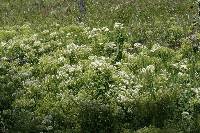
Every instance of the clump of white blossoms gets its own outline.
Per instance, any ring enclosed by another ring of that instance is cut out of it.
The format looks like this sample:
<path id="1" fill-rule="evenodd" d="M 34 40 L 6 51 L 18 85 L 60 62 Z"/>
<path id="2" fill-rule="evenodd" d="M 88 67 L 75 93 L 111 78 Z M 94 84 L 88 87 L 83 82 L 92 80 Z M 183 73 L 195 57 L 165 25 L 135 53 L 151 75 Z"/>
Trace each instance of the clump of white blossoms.
<path id="1" fill-rule="evenodd" d="M 139 88 L 131 89 L 126 89 L 122 87 L 121 87 L 119 91 L 118 92 L 117 100 L 119 103 L 130 102 L 135 100 L 139 95 L 140 88 L 139 90 Z"/>
<path id="2" fill-rule="evenodd" d="M 0 45 L 3 47 L 7 45 L 7 43 L 5 42 L 0 42 Z"/>
<path id="3" fill-rule="evenodd" d="M 178 77 L 183 80 L 187 80 L 189 78 L 189 74 L 180 72 L 178 72 Z"/>
<path id="4" fill-rule="evenodd" d="M 70 32 L 66 34 L 66 37 L 70 37 L 72 34 Z"/>
<path id="5" fill-rule="evenodd" d="M 130 75 L 125 72 L 126 71 L 120 70 L 122 71 L 118 71 L 116 75 L 116 76 L 122 80 L 124 84 L 129 85 L 129 84 L 131 80 L 131 79 Z"/>
<path id="6" fill-rule="evenodd" d="M 187 70 L 187 68 L 188 70 L 187 65 L 183 64 L 185 65 L 180 65 L 180 69 L 183 70 Z"/>
<path id="7" fill-rule="evenodd" d="M 191 117 L 189 113 L 189 112 L 184 111 L 183 113 L 182 111 L 182 118 L 186 119 L 190 119 Z"/>
<path id="8" fill-rule="evenodd" d="M 26 80 L 22 82 L 24 87 L 28 88 L 29 87 L 35 86 L 39 87 L 40 86 L 40 82 L 39 79 L 33 77 L 29 79 L 26 79 Z"/>
<path id="9" fill-rule="evenodd" d="M 50 32 L 50 37 L 57 37 L 58 33 L 59 32 L 52 32 L 51 34 Z"/>
<path id="10" fill-rule="evenodd" d="M 124 28 L 122 23 L 117 23 L 117 21 L 114 25 L 114 29 L 123 29 Z"/>
<path id="11" fill-rule="evenodd" d="M 175 64 L 171 64 L 174 68 L 178 69 L 179 68 L 179 64 L 177 63 L 173 63 Z"/>
<path id="12" fill-rule="evenodd" d="M 181 77 L 185 76 L 184 75 L 184 73 L 180 72 L 178 72 L 178 76 Z"/>
<path id="13" fill-rule="evenodd" d="M 63 66 L 64 67 L 59 68 L 57 74 L 58 72 L 58 76 L 68 76 L 70 74 L 74 74 L 76 72 L 81 72 L 82 70 L 82 66 L 80 65 L 71 65 L 67 64 Z"/>
<path id="14" fill-rule="evenodd" d="M 145 68 L 142 68 L 140 72 L 144 74 L 149 73 L 153 73 L 155 70 L 155 66 L 154 65 L 150 65 Z"/>
<path id="15" fill-rule="evenodd" d="M 176 69 L 181 70 L 179 71 L 184 72 L 189 69 L 187 65 L 188 63 L 186 59 L 185 61 L 183 61 L 176 63 L 171 64 L 173 68 L 174 67 Z"/>
<path id="16" fill-rule="evenodd" d="M 160 49 L 162 47 L 158 44 L 154 44 L 151 49 L 150 51 L 152 52 L 156 52 L 155 51 Z"/>
<path id="17" fill-rule="evenodd" d="M 38 40 L 34 42 L 33 45 L 33 46 L 38 47 L 41 45 L 41 42 Z"/>
<path id="18" fill-rule="evenodd" d="M 71 54 L 72 52 L 77 50 L 79 47 L 79 46 L 73 43 L 72 43 L 68 45 L 67 46 L 67 53 Z"/>
<path id="19" fill-rule="evenodd" d="M 48 30 L 44 30 L 43 32 L 42 30 L 42 34 L 47 34 L 51 31 Z"/>
<path id="20" fill-rule="evenodd" d="M 100 28 L 93 28 L 92 30 L 87 32 L 88 36 L 89 39 L 97 36 L 101 30 Z"/>
<path id="21" fill-rule="evenodd" d="M 112 69 L 116 68 L 107 61 L 110 59 L 103 56 L 99 57 L 95 56 L 91 56 L 90 55 L 89 60 L 91 60 L 91 62 L 90 67 L 94 69 L 100 70 L 107 69 Z"/>
<path id="22" fill-rule="evenodd" d="M 42 123 L 43 124 L 48 124 L 52 123 L 52 121 L 53 117 L 50 115 L 46 115 L 43 120 Z"/>
<path id="23" fill-rule="evenodd" d="M 58 61 L 61 62 L 65 62 L 66 61 L 65 57 L 62 56 L 58 58 Z"/>
<path id="24" fill-rule="evenodd" d="M 102 31 L 107 32 L 109 32 L 109 29 L 107 27 L 103 27 L 102 30 Z"/>
<path id="25" fill-rule="evenodd" d="M 198 88 L 191 88 L 191 90 L 195 93 L 197 98 L 200 98 L 200 87 Z"/>
<path id="26" fill-rule="evenodd" d="M 91 66 L 95 68 L 97 68 L 102 67 L 105 63 L 106 65 L 106 61 L 104 60 L 98 60 L 96 59 L 95 61 L 91 62 Z"/>
<path id="27" fill-rule="evenodd" d="M 139 43 L 134 43 L 134 47 L 139 48 L 143 47 L 143 44 Z"/>
<path id="28" fill-rule="evenodd" d="M 117 49 L 117 45 L 113 42 L 108 42 L 110 43 L 106 43 L 104 47 L 104 50 L 113 50 Z"/>
<path id="29" fill-rule="evenodd" d="M 152 73 L 153 72 L 155 71 L 155 66 L 154 65 L 150 65 L 146 67 L 146 70 Z"/>
<path id="30" fill-rule="evenodd" d="M 8 60 L 8 58 L 6 57 L 1 57 L 0 60 L 1 62 L 1 60 L 4 61 Z"/>

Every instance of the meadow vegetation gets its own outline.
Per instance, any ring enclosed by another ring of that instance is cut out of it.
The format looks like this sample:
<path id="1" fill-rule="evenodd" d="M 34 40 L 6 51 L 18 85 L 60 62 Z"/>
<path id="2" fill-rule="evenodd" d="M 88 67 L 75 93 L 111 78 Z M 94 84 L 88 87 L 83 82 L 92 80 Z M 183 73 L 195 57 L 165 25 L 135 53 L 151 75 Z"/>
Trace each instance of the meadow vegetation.
<path id="1" fill-rule="evenodd" d="M 31 132 L 36 133 L 40 132 L 71 133 L 199 133 L 200 129 L 200 47 L 199 43 L 200 39 L 198 8 L 198 3 L 193 0 L 100 0 L 85 0 L 86 10 L 85 14 L 80 14 L 77 3 L 72 0 L 1 0 L 0 7 L 0 124 L 0 132 L 6 133 L 11 132 L 27 133 Z"/>

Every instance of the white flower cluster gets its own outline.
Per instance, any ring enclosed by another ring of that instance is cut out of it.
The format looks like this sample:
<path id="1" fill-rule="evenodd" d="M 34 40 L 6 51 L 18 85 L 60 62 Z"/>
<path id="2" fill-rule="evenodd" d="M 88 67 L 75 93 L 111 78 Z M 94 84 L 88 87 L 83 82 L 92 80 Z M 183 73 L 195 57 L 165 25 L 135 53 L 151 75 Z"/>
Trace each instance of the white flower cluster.
<path id="1" fill-rule="evenodd" d="M 100 34 L 101 29 L 99 28 L 93 28 L 92 30 L 87 32 L 88 36 L 88 38 L 93 38 L 97 36 L 98 36 L 99 32 Z"/>
<path id="2" fill-rule="evenodd" d="M 103 27 L 102 30 L 102 31 L 107 32 L 109 32 L 109 29 L 107 27 Z"/>
<path id="3" fill-rule="evenodd" d="M 198 88 L 191 88 L 191 90 L 195 93 L 197 98 L 200 98 L 200 87 Z"/>
<path id="4" fill-rule="evenodd" d="M 183 70 L 187 70 L 188 68 L 186 64 L 182 65 L 180 65 L 180 69 Z"/>
<path id="5" fill-rule="evenodd" d="M 143 68 L 139 71 L 143 74 L 150 73 L 154 73 L 155 69 L 155 66 L 154 65 L 150 65 L 145 68 Z"/>
<path id="6" fill-rule="evenodd" d="M 116 68 L 107 61 L 110 59 L 103 56 L 99 57 L 95 56 L 90 56 L 89 58 L 91 61 L 90 67 L 94 69 L 100 70 L 107 69 L 111 69 L 112 70 Z"/>
<path id="7" fill-rule="evenodd" d="M 189 113 L 190 112 L 184 111 L 180 114 L 182 114 L 182 118 L 186 119 L 190 119 L 191 117 Z"/>
<path id="8" fill-rule="evenodd" d="M 138 88 L 133 89 L 129 89 L 121 88 L 118 92 L 117 101 L 121 103 L 130 102 L 134 101 L 139 95 L 139 93 L 140 89 Z"/>
<path id="9" fill-rule="evenodd" d="M 31 86 L 39 86 L 40 84 L 39 80 L 35 78 L 31 78 L 29 79 L 25 79 L 27 80 L 23 81 L 23 86 L 27 87 L 27 88 Z"/>
<path id="10" fill-rule="evenodd" d="M 58 74 L 58 76 L 63 77 L 64 75 L 64 77 L 69 75 L 70 74 L 78 73 L 82 71 L 82 65 L 71 65 L 67 64 L 63 66 L 64 67 L 59 68 L 57 72 Z"/>
<path id="11" fill-rule="evenodd" d="M 131 73 L 129 74 L 126 72 L 122 70 L 121 71 L 117 71 L 116 74 L 115 76 L 114 74 L 114 77 L 119 78 L 121 79 L 123 84 L 127 86 L 131 85 L 132 88 L 132 84 L 133 84 L 135 80 L 135 76 L 132 74 Z M 120 83 L 118 84 L 121 86 L 124 86 L 120 84 L 122 83 Z"/>
<path id="12" fill-rule="evenodd" d="M 51 34 L 50 32 L 50 37 L 53 37 L 51 38 L 56 37 L 58 36 L 58 32 L 52 32 Z"/>
<path id="13" fill-rule="evenodd" d="M 184 79 L 190 78 L 189 77 L 189 75 L 185 73 L 179 72 L 178 73 L 178 77 Z"/>
<path id="14" fill-rule="evenodd" d="M 114 25 L 114 29 L 123 29 L 124 28 L 122 23 L 120 23 L 116 22 Z"/>
<path id="15" fill-rule="evenodd" d="M 162 47 L 158 44 L 154 44 L 151 49 L 150 51 L 152 52 L 156 52 L 155 51 L 160 49 Z"/>
<path id="16" fill-rule="evenodd" d="M 35 33 L 36 34 L 34 34 L 28 39 L 35 41 L 39 40 L 38 39 L 38 37 L 39 35 Z"/>
<path id="17" fill-rule="evenodd" d="M 116 50 L 117 49 L 117 45 L 113 42 L 108 42 L 110 43 L 106 43 L 104 47 L 104 50 Z"/>
<path id="18" fill-rule="evenodd" d="M 66 47 L 67 53 L 71 54 L 73 52 L 78 50 L 79 46 L 73 43 L 72 43 L 68 45 L 67 44 L 67 49 Z"/>
<path id="19" fill-rule="evenodd" d="M 63 63 L 64 62 L 66 61 L 65 57 L 62 56 L 58 58 L 58 61 Z"/>
<path id="20" fill-rule="evenodd" d="M 48 30 L 44 30 L 43 32 L 42 30 L 42 34 L 47 34 L 51 31 Z"/>
<path id="21" fill-rule="evenodd" d="M 139 43 L 134 43 L 134 47 L 139 48 L 143 48 L 145 46 L 143 44 Z"/>
<path id="22" fill-rule="evenodd" d="M 50 125 L 52 122 L 53 121 L 53 117 L 50 115 L 46 115 L 43 120 L 42 123 L 44 125 L 48 125 L 46 128 L 48 131 L 53 130 L 53 126 L 50 126 Z"/>
<path id="23" fill-rule="evenodd" d="M 96 36 L 103 34 L 101 33 L 106 33 L 110 31 L 108 27 L 104 27 L 100 28 L 93 28 L 91 31 L 90 28 L 85 29 L 84 33 L 88 36 L 89 40 L 91 38 L 98 37 Z"/>
<path id="24" fill-rule="evenodd" d="M 41 43 L 42 42 L 38 40 L 34 42 L 33 45 L 35 47 L 40 47 Z"/>
<path id="25" fill-rule="evenodd" d="M 181 62 L 180 62 L 172 64 L 172 66 L 176 69 L 177 69 L 182 72 L 184 72 L 188 70 L 189 69 L 187 65 L 188 64 L 187 61 L 183 61 Z"/>
<path id="26" fill-rule="evenodd" d="M 168 79 L 169 76 L 170 78 L 171 74 L 172 73 L 169 73 L 166 69 L 162 70 L 164 69 L 161 69 L 161 73 L 160 73 L 158 78 L 163 80 L 162 81 L 162 82 L 165 81 L 169 80 Z"/>

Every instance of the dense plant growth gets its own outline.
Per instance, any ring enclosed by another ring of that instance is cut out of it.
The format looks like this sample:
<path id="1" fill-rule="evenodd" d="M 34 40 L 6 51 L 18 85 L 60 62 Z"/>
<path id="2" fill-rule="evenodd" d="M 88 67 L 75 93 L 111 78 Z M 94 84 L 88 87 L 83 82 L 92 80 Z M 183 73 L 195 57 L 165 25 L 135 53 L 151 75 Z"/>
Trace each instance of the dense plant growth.
<path id="1" fill-rule="evenodd" d="M 18 11 L 19 18 L 13 15 L 17 10 L 24 11 L 13 4 L 18 0 L 13 3 L 10 1 L 3 1 L 1 12 L 5 16 L 7 11 L 11 16 L 5 19 L 1 19 L 3 25 L 0 29 L 0 132 L 33 132 L 106 133 L 164 133 L 198 133 L 200 129 L 200 50 L 199 42 L 200 38 L 200 33 L 198 29 L 198 22 L 194 23 L 190 18 L 192 18 L 193 9 L 185 15 L 185 10 L 181 9 L 191 5 L 192 1 L 186 1 L 182 3 L 178 0 L 174 1 L 152 2 L 153 6 L 147 6 L 149 2 L 143 1 L 126 1 L 125 4 L 119 4 L 121 1 L 108 1 L 109 4 L 105 5 L 99 1 L 95 4 L 90 4 L 95 1 L 86 1 L 89 12 L 85 17 L 85 22 L 74 24 L 64 24 L 66 18 L 60 19 L 64 14 L 59 12 L 66 10 L 54 7 L 64 7 L 56 1 L 44 1 L 45 8 L 39 8 L 33 5 L 32 1 L 26 2 L 22 0 L 25 9 L 30 6 L 31 11 L 22 13 Z M 94 14 L 99 14 L 101 11 L 111 20 L 99 20 Z M 48 10 L 54 10 L 43 19 L 39 18 L 43 15 L 43 9 Z M 105 10 L 99 10 L 99 3 L 103 7 L 113 5 Z M 111 16 L 108 9 L 117 10 Z M 52 22 L 56 16 L 59 17 L 56 22 Z M 138 15 L 137 18 L 133 18 L 132 13 Z M 74 13 L 71 17 L 75 18 L 78 13 Z M 130 3 L 135 4 L 136 9 L 132 7 Z M 9 11 L 8 10 L 12 4 L 13 10 Z M 116 4 L 120 7 L 111 8 Z M 15 19 L 15 25 L 10 20 Z M 172 8 L 173 4 L 179 7 Z M 174 13 L 174 15 L 171 14 L 173 8 Z M 51 16 L 55 13 L 55 17 Z M 143 16 L 151 14 L 151 16 Z M 74 19 L 70 19 L 73 23 Z M 29 22 L 33 20 L 36 22 Z M 159 3 L 160 5 L 154 6 Z M 57 14 L 58 10 L 60 15 Z"/>

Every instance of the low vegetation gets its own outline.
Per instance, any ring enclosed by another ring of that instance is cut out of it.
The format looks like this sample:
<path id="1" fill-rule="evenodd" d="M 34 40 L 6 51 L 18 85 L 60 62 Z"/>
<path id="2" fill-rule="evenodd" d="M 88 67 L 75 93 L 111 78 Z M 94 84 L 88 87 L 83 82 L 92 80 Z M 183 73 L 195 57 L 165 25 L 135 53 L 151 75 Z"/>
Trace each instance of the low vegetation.
<path id="1" fill-rule="evenodd" d="M 0 28 L 0 132 L 26 132 L 87 133 L 198 133 L 200 129 L 200 50 L 199 42 L 200 36 L 197 9 L 196 5 L 193 0 L 173 1 L 166 0 L 160 1 L 150 1 L 152 5 L 145 1 L 124 1 L 124 3 L 117 1 L 86 1 L 87 11 L 81 23 L 76 19 L 79 14 L 74 6 L 68 6 L 69 10 L 65 10 L 64 3 L 73 5 L 77 5 L 73 2 L 59 1 L 44 1 L 42 9 L 37 5 L 33 7 L 35 1 L 20 1 L 24 8 L 19 8 L 19 1 L 7 1 L 3 0 L 0 11 L 2 25 Z M 72 14 L 68 16 L 63 14 L 71 11 Z M 47 14 L 44 14 L 44 10 L 47 10 Z M 6 13 L 10 15 L 6 18 Z M 52 16 L 55 12 L 56 16 Z"/>

